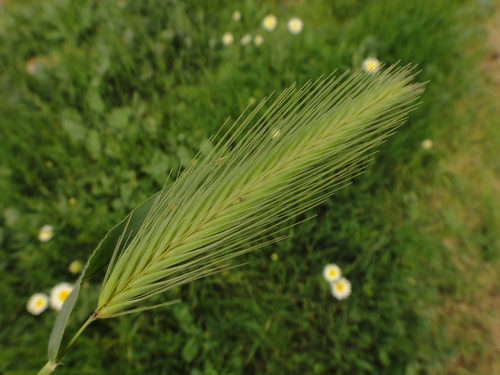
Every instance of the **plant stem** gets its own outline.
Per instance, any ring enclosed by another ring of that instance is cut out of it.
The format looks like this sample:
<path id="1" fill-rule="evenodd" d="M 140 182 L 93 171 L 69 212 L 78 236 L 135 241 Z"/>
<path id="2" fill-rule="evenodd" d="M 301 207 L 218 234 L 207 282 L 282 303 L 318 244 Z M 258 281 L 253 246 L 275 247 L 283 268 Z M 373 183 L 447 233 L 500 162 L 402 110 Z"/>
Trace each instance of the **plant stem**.
<path id="1" fill-rule="evenodd" d="M 52 362 L 50 361 L 46 363 L 38 373 L 37 375 L 47 375 L 51 373 L 55 370 L 61 359 L 68 350 L 68 349 L 72 347 L 76 340 L 88 326 L 91 323 L 95 320 L 99 319 L 95 313 L 90 315 L 86 322 L 84 323 L 71 339 L 68 343 L 65 348 L 58 353 L 56 359 Z"/>
<path id="2" fill-rule="evenodd" d="M 51 362 L 47 362 L 43 368 L 36 374 L 39 375 L 48 375 L 52 373 L 54 369 L 55 365 Z"/>
<path id="3" fill-rule="evenodd" d="M 59 352 L 55 360 L 56 363 L 58 363 L 67 351 L 74 343 L 81 334 L 87 327 L 88 325 L 97 319 L 95 315 L 96 314 L 92 314 L 87 320 L 80 328 L 71 339 L 63 350 Z"/>
<path id="4" fill-rule="evenodd" d="M 89 324 L 98 319 L 97 315 L 94 312 L 80 328 L 71 339 L 63 350 L 59 352 L 57 356 L 53 362 L 51 361 L 47 362 L 43 368 L 39 371 L 37 375 L 47 375 L 52 373 L 55 369 L 59 363 L 61 359 L 70 347 L 74 344 L 77 339 L 86 328 Z"/>

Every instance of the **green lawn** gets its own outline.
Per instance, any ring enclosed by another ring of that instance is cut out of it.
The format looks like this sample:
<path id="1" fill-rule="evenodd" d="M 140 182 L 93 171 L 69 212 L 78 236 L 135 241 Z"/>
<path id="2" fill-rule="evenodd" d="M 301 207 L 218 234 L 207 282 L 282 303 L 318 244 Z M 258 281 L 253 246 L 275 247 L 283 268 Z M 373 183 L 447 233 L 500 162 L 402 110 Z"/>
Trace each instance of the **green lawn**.
<path id="1" fill-rule="evenodd" d="M 322 75 L 359 69 L 365 58 L 374 56 L 384 63 L 419 64 L 419 82 L 429 81 L 418 108 L 391 139 L 383 145 L 365 173 L 322 205 L 295 220 L 314 217 L 286 231 L 291 237 L 233 260 L 243 266 L 179 287 L 154 300 L 158 303 L 181 298 L 180 304 L 99 322 L 88 327 L 55 374 L 445 374 L 494 374 L 500 353 L 492 335 L 499 323 L 494 314 L 499 279 L 500 181 L 498 105 L 479 66 L 485 54 L 487 16 L 495 11 L 495 1 L 439 0 L 401 1 L 397 0 L 221 1 L 144 0 L 140 1 L 53 0 L 25 1 L 9 0 L 0 5 L 0 299 L 0 374 L 35 374 L 46 361 L 47 342 L 57 313 L 50 309 L 35 317 L 26 310 L 27 300 L 36 292 L 48 293 L 55 284 L 77 280 L 67 267 L 75 260 L 85 261 L 106 233 L 132 209 L 163 187 L 171 171 L 181 170 L 229 117 L 236 119 L 248 105 L 275 92 L 274 97 L 296 81 L 299 86 Z M 93 311 L 103 274 L 83 284 L 80 300 L 66 330 L 72 334 Z M 336 301 L 322 275 L 324 265 L 335 262 L 352 284 L 352 293 L 346 300 Z M 295 36 L 285 26 L 291 17 L 300 17 L 305 27 Z M 45 225 L 53 226 L 54 236 L 47 242 L 39 241 L 39 229 Z M 261 20 L 273 13 L 279 22 L 273 31 L 264 30 Z M 225 33 L 231 32 L 234 42 L 227 46 L 221 40 Z M 239 43 L 247 33 L 253 38 L 246 46 Z M 264 38 L 261 46 L 255 43 L 257 34 Z M 233 20 L 235 10 L 242 18 Z"/>

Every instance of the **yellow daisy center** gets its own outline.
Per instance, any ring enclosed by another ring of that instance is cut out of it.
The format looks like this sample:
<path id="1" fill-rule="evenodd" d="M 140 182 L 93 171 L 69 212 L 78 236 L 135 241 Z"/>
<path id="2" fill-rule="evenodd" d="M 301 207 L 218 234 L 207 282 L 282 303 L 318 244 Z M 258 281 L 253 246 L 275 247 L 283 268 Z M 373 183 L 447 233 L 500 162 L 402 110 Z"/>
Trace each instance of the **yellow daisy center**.
<path id="1" fill-rule="evenodd" d="M 43 306 L 44 302 L 42 299 L 37 299 L 35 303 L 36 307 L 40 307 Z"/>
<path id="2" fill-rule="evenodd" d="M 337 274 L 336 270 L 332 269 L 330 270 L 329 271 L 329 276 L 334 277 L 337 275 Z"/>
<path id="3" fill-rule="evenodd" d="M 344 284 L 342 283 L 337 283 L 335 286 L 335 288 L 339 291 L 343 291 L 344 287 Z"/>
<path id="4" fill-rule="evenodd" d="M 64 301 L 68 296 L 70 292 L 68 290 L 64 290 L 59 293 L 59 299 L 60 301 Z"/>
<path id="5" fill-rule="evenodd" d="M 300 31 L 302 26 L 300 21 L 298 20 L 292 20 L 289 25 L 291 31 L 296 32 Z"/>
<path id="6" fill-rule="evenodd" d="M 266 17 L 265 17 L 263 22 L 263 26 L 266 30 L 270 31 L 274 29 L 275 28 L 277 24 L 277 20 L 274 16 L 270 15 Z"/>
<path id="7" fill-rule="evenodd" d="M 79 272 L 82 268 L 82 266 L 81 262 L 77 261 L 73 261 L 70 265 L 69 268 L 70 272 L 75 274 Z"/>

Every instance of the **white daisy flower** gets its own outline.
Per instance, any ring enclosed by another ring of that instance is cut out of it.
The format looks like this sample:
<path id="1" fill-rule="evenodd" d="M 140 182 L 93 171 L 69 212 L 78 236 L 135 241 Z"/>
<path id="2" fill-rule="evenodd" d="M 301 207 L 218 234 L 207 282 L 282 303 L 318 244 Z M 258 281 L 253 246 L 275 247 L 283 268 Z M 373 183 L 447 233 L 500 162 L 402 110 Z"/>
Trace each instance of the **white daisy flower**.
<path id="1" fill-rule="evenodd" d="M 331 286 L 332 295 L 339 300 L 342 300 L 348 297 L 351 293 L 351 284 L 346 278 L 342 277 L 341 278 L 334 282 Z"/>
<path id="2" fill-rule="evenodd" d="M 365 59 L 362 63 L 362 68 L 365 72 L 369 74 L 373 74 L 377 73 L 380 69 L 381 65 L 381 63 L 378 59 L 371 57 Z"/>
<path id="3" fill-rule="evenodd" d="M 274 30 L 277 25 L 277 19 L 274 15 L 270 14 L 272 15 L 268 15 L 263 19 L 262 26 L 266 31 L 270 32 Z"/>
<path id="4" fill-rule="evenodd" d="M 50 293 L 50 304 L 52 308 L 58 311 L 62 308 L 63 303 L 69 295 L 74 288 L 70 283 L 62 282 L 53 287 Z"/>
<path id="5" fill-rule="evenodd" d="M 83 266 L 81 262 L 77 260 L 76 260 L 72 262 L 71 263 L 68 268 L 68 269 L 71 273 L 76 274 L 80 272 L 82 270 Z"/>
<path id="6" fill-rule="evenodd" d="M 228 46 L 233 43 L 234 39 L 233 35 L 230 32 L 226 32 L 222 37 L 222 43 L 226 46 Z"/>
<path id="7" fill-rule="evenodd" d="M 53 226 L 49 225 L 44 225 L 39 231 L 38 237 L 40 241 L 44 242 L 48 242 L 53 236 L 54 235 L 53 230 Z"/>
<path id="8" fill-rule="evenodd" d="M 429 139 L 425 139 L 421 144 L 422 148 L 424 148 L 426 150 L 430 150 L 433 146 L 433 141 Z"/>
<path id="9" fill-rule="evenodd" d="M 254 39 L 254 44 L 258 47 L 263 44 L 264 38 L 260 35 L 256 35 Z"/>
<path id="10" fill-rule="evenodd" d="M 239 11 L 235 11 L 234 13 L 233 11 L 232 17 L 233 21 L 239 21 L 241 18 L 241 13 Z"/>
<path id="11" fill-rule="evenodd" d="M 323 272 L 323 276 L 327 282 L 331 283 L 337 280 L 341 277 L 342 273 L 340 267 L 335 264 L 327 264 L 324 268 Z"/>
<path id="12" fill-rule="evenodd" d="M 290 19 L 287 24 L 287 27 L 290 32 L 291 33 L 295 35 L 300 33 L 302 31 L 303 27 L 303 22 L 300 18 L 296 17 L 294 17 Z"/>
<path id="13" fill-rule="evenodd" d="M 244 35 L 240 41 L 240 45 L 245 46 L 249 43 L 251 42 L 252 38 L 250 34 L 245 34 L 247 35 Z"/>
<path id="14" fill-rule="evenodd" d="M 33 315 L 39 315 L 44 311 L 45 311 L 48 306 L 49 302 L 49 298 L 46 294 L 42 293 L 35 293 L 29 299 L 26 307 L 29 313 Z"/>

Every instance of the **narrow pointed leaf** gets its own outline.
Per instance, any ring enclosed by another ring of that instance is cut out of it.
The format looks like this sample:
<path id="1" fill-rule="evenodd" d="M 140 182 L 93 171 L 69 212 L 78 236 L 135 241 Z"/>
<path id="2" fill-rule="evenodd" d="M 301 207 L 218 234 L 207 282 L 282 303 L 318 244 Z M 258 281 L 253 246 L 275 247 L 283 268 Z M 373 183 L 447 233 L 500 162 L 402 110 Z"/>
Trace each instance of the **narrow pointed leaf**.
<path id="1" fill-rule="evenodd" d="M 119 223 L 109 231 L 94 251 L 88 261 L 84 271 L 83 281 L 86 281 L 108 265 L 114 251 L 121 252 L 128 241 L 132 240 L 139 231 L 153 204 L 158 195 L 165 195 L 168 189 L 164 189 L 149 198 L 137 207 Z M 121 236 L 124 240 L 119 248 L 115 249 Z"/>
<path id="2" fill-rule="evenodd" d="M 80 276 L 77 281 L 72 292 L 68 296 L 64 302 L 62 307 L 58 314 L 56 321 L 49 340 L 48 349 L 48 361 L 54 363 L 57 357 L 68 320 L 77 299 L 79 292 L 82 280 L 82 276 Z"/>
<path id="3" fill-rule="evenodd" d="M 89 279 L 108 265 L 114 252 L 118 254 L 121 252 L 126 244 L 126 239 L 131 240 L 138 232 L 158 196 L 165 194 L 168 189 L 164 189 L 149 198 L 137 207 L 118 224 L 109 231 L 97 247 L 89 258 L 86 265 L 76 283 L 73 290 L 65 301 L 58 315 L 49 340 L 48 347 L 48 356 L 49 362 L 54 362 L 58 354 L 68 321 L 77 299 L 82 282 Z M 120 237 L 125 239 L 120 245 Z"/>

